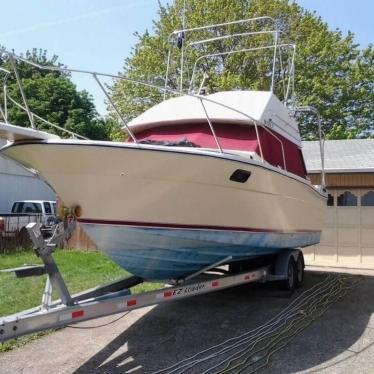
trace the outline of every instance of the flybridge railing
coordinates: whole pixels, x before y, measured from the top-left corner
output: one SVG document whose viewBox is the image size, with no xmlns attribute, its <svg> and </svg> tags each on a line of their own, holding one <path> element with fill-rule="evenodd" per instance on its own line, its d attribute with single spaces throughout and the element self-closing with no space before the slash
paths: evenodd
<svg viewBox="0 0 374 374">
<path fill-rule="evenodd" d="M 258 121 L 249 115 L 235 108 L 201 95 L 190 92 L 185 93 L 180 91 L 140 81 L 117 75 L 85 70 L 41 65 L 17 55 L 4 49 L 0 49 L 0 55 L 8 56 L 11 62 L 23 102 L 23 106 L 14 99 L 10 97 L 6 89 L 6 84 L 4 84 L 4 110 L 0 107 L 0 114 L 6 123 L 8 122 L 7 114 L 9 101 L 27 113 L 31 127 L 35 129 L 35 118 L 51 126 L 67 133 L 75 137 L 87 139 L 81 136 L 52 123 L 44 119 L 31 111 L 28 105 L 27 100 L 17 68 L 16 62 L 19 61 L 32 66 L 38 69 L 48 71 L 56 71 L 64 73 L 78 73 L 91 76 L 96 82 L 123 124 L 123 128 L 128 134 L 135 144 L 139 146 L 139 142 L 134 133 L 111 98 L 100 78 L 106 78 L 122 80 L 132 84 L 157 90 L 160 92 L 167 92 L 175 95 L 192 97 L 199 101 L 205 114 L 207 122 L 211 131 L 219 152 L 225 153 L 217 135 L 205 104 L 208 103 L 217 105 L 241 116 L 248 120 L 248 126 L 254 126 L 261 159 L 264 163 L 264 157 L 259 130 L 259 126 L 274 137 L 281 145 L 283 160 L 283 168 L 287 171 L 283 141 L 278 137 L 264 125 L 259 124 Z M 6 75 L 11 72 L 6 71 Z M 6 82 L 7 77 L 3 80 Z"/>
<path fill-rule="evenodd" d="M 195 84 L 196 69 L 198 64 L 201 60 L 219 56 L 224 56 L 241 53 L 246 52 L 251 52 L 269 49 L 273 49 L 275 45 L 266 45 L 266 46 L 247 48 L 231 51 L 222 52 L 207 54 L 198 57 L 195 61 L 194 66 L 192 72 L 192 77 L 190 81 L 189 88 L 189 92 L 193 91 Z M 293 51 L 293 55 L 295 54 L 296 46 L 293 44 L 280 44 L 276 47 L 280 49 L 283 48 L 292 48 L 294 52 Z M 290 91 L 291 81 L 292 80 L 288 79 L 287 86 L 287 91 L 284 91 L 284 101 L 288 101 L 288 96 Z M 274 83 L 272 77 L 272 83 L 270 89 L 271 92 L 273 92 L 273 87 Z M 292 71 L 293 69 L 293 63 L 292 65 Z"/>
<path fill-rule="evenodd" d="M 83 139 L 85 140 L 89 140 L 88 138 L 73 132 L 57 125 L 45 119 L 38 115 L 33 112 L 29 111 L 31 117 L 35 125 L 35 119 L 37 119 L 47 125 L 51 127 L 59 130 L 73 136 L 75 138 Z M 27 108 L 23 106 L 19 103 L 9 96 L 8 95 L 8 100 L 15 105 L 15 106 L 24 111 L 27 112 Z"/>
<path fill-rule="evenodd" d="M 179 75 L 179 91 L 183 91 L 183 86 L 186 68 L 186 54 L 189 49 L 196 46 L 205 47 L 210 43 L 223 40 L 240 41 L 236 48 L 231 46 L 230 49 L 221 51 L 216 53 L 206 53 L 197 57 L 193 64 L 191 78 L 188 84 L 188 92 L 194 90 L 197 65 L 201 60 L 219 56 L 225 56 L 240 53 L 248 53 L 261 50 L 272 49 L 273 51 L 270 84 L 269 91 L 274 92 L 275 80 L 278 58 L 283 90 L 283 102 L 286 103 L 291 93 L 291 86 L 294 82 L 294 75 L 295 71 L 294 66 L 296 49 L 294 44 L 285 44 L 280 43 L 280 36 L 281 32 L 278 28 L 276 20 L 268 16 L 257 17 L 204 26 L 189 28 L 184 27 L 171 33 L 168 38 L 170 45 L 176 44 L 180 50 Z M 268 35 L 272 37 L 272 43 L 254 47 L 240 47 L 242 40 L 248 38 L 260 35 Z M 227 34 L 221 35 L 219 31 L 223 29 L 226 33 L 226 27 L 234 27 L 238 25 L 249 28 L 259 24 L 264 29 L 257 31 L 247 31 L 241 30 Z M 165 88 L 167 88 L 169 81 L 169 75 L 171 63 L 172 49 L 170 48 L 168 53 L 165 80 Z M 285 47 L 292 51 L 292 55 L 288 59 L 288 64 L 287 77 L 285 72 L 286 68 L 283 62 L 282 51 Z M 202 32 L 209 32 L 213 33 L 213 37 L 206 37 L 202 39 L 187 41 L 188 37 Z M 183 27 L 184 25 L 184 10 L 183 17 Z M 271 28 L 266 30 L 266 25 Z M 287 85 L 284 84 L 287 79 Z"/>
<path fill-rule="evenodd" d="M 187 34 L 210 30 L 215 30 L 229 26 L 248 24 L 264 21 L 269 21 L 275 26 L 275 21 L 272 17 L 264 16 L 221 23 L 190 28 L 184 28 L 184 22 L 185 10 L 184 8 L 183 17 L 183 29 L 176 30 L 170 34 L 168 39 L 171 42 L 177 38 L 177 44 L 179 44 L 181 52 L 180 57 L 180 81 L 179 88 L 181 92 L 183 89 L 183 83 L 185 63 L 185 38 Z M 187 45 L 187 47 L 198 44 L 205 44 L 214 41 L 233 38 L 240 36 L 246 36 L 252 34 L 251 32 L 247 32 L 243 33 L 235 33 L 228 35 L 213 37 L 208 39 L 196 41 Z M 168 55 L 166 76 L 165 79 L 165 85 L 167 85 L 169 68 L 171 60 L 171 50 L 170 48 Z M 276 46 L 278 39 L 278 31 L 275 29 L 273 35 L 274 39 L 274 43 Z M 276 48 L 274 48 L 273 67 L 273 73 L 275 70 Z M 271 87 L 273 87 L 273 74 L 272 76 L 272 82 Z M 270 32 L 266 30 L 265 32 Z"/>
</svg>

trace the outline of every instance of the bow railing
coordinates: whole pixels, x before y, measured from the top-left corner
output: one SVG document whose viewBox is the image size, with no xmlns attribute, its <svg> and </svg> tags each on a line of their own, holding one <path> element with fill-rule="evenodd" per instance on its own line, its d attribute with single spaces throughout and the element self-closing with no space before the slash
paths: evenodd
<svg viewBox="0 0 374 374">
<path fill-rule="evenodd" d="M 0 115 L 7 124 L 8 120 L 8 109 L 9 103 L 11 103 L 27 113 L 32 128 L 35 128 L 35 119 L 36 119 L 54 128 L 67 133 L 73 137 L 87 139 L 82 136 L 50 122 L 30 110 L 17 67 L 17 62 L 22 62 L 41 70 L 50 71 L 56 71 L 64 73 L 77 73 L 91 76 L 104 94 L 113 109 L 122 123 L 123 129 L 137 146 L 142 146 L 131 128 L 126 121 L 120 110 L 112 99 L 104 85 L 101 79 L 106 78 L 122 80 L 134 85 L 154 89 L 161 93 L 166 92 L 174 95 L 183 96 L 188 96 L 198 100 L 205 114 L 206 119 L 215 142 L 220 153 L 226 153 L 214 128 L 214 124 L 209 115 L 206 105 L 208 103 L 224 108 L 242 117 L 246 122 L 249 127 L 254 126 L 261 159 L 264 163 L 264 156 L 259 129 L 260 127 L 277 139 L 281 146 L 283 161 L 283 168 L 287 170 L 283 141 L 278 137 L 264 125 L 259 123 L 256 119 L 240 110 L 202 95 L 197 94 L 190 92 L 183 92 L 169 88 L 163 87 L 122 76 L 79 69 L 73 69 L 65 67 L 49 66 L 39 64 L 24 58 L 4 49 L 0 49 L 0 55 L 9 57 L 16 79 L 18 87 L 21 93 L 23 104 L 19 103 L 8 94 L 6 84 L 10 71 L 3 72 L 7 76 L 4 78 L 3 95 L 3 102 L 4 108 L 0 107 Z"/>
</svg>

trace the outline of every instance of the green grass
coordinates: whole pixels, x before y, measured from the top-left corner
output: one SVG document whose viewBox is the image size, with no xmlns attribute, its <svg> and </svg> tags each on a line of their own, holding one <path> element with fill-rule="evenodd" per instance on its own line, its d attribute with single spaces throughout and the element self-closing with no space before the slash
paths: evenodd
<svg viewBox="0 0 374 374">
<path fill-rule="evenodd" d="M 57 250 L 54 254 L 54 258 L 65 280 L 70 293 L 73 294 L 126 276 L 129 274 L 114 263 L 102 253 L 93 251 L 61 250 Z M 16 278 L 13 273 L 8 273 L 0 272 L 0 316 L 12 314 L 41 304 L 41 296 L 44 288 L 46 276 L 23 278 Z M 11 254 L 0 254 L 0 270 L 21 266 L 25 264 L 39 264 L 42 262 L 30 251 L 24 251 Z M 0 345 L 0 352 L 9 350 L 17 346 L 23 345 L 45 333 L 40 333 L 12 340 Z M 132 293 L 139 293 L 158 288 L 162 285 L 154 283 L 145 283 L 137 286 L 132 289 Z M 54 293 L 54 299 L 59 297 Z"/>
</svg>

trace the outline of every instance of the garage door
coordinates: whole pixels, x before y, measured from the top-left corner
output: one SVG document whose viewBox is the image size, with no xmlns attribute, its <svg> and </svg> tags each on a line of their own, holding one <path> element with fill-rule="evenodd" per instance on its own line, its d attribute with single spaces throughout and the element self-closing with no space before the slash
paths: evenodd
<svg viewBox="0 0 374 374">
<path fill-rule="evenodd" d="M 319 245 L 309 247 L 304 250 L 306 263 L 312 265 L 321 265 L 363 268 L 374 269 L 374 188 L 372 189 L 343 189 L 329 190 L 328 204 L 325 221 L 325 226 L 322 232 L 321 241 Z"/>
</svg>

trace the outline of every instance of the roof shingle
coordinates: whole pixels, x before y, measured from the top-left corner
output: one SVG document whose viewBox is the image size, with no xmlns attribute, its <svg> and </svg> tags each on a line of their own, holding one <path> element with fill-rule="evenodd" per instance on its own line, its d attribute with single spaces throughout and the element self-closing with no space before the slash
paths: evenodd
<svg viewBox="0 0 374 374">
<path fill-rule="evenodd" d="M 334 173 L 345 172 L 374 172 L 374 139 L 351 139 L 347 140 L 326 140 L 324 149 L 325 155 L 325 168 L 326 172 Z M 318 141 L 303 141 L 303 149 L 302 149 L 308 173 L 318 173 L 321 169 L 321 163 L 319 143 Z"/>
</svg>

